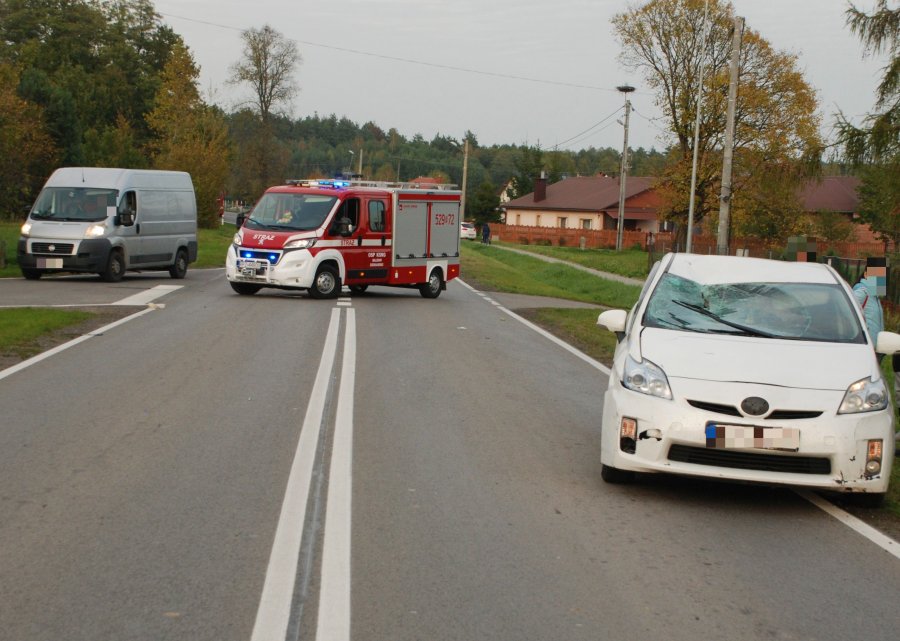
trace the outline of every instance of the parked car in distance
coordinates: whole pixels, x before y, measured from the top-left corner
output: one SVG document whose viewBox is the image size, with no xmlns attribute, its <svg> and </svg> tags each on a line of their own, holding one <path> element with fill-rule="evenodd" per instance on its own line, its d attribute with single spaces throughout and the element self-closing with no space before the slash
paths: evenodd
<svg viewBox="0 0 900 641">
<path fill-rule="evenodd" d="M 464 221 L 461 223 L 460 238 L 465 239 L 475 240 L 477 236 L 476 235 L 476 231 L 474 223 Z"/>
<path fill-rule="evenodd" d="M 874 353 L 891 354 L 900 351 L 900 335 L 886 331 L 869 337 L 862 314 L 849 286 L 831 266 L 726 256 L 707 256 L 682 253 L 665 255 L 653 268 L 632 310 L 608 310 L 599 315 L 598 324 L 616 333 L 618 340 L 603 406 L 601 434 L 601 477 L 608 482 L 624 482 L 640 472 L 662 472 L 737 481 L 787 485 L 852 494 L 859 503 L 876 506 L 886 494 L 895 453 L 894 410 Z"/>
</svg>

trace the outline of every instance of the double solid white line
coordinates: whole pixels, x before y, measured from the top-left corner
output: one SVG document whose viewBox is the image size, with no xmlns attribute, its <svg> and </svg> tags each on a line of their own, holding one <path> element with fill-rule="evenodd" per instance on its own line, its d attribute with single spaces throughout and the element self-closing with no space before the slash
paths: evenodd
<svg viewBox="0 0 900 641">
<path fill-rule="evenodd" d="M 316 454 L 327 398 L 328 387 L 336 356 L 341 309 L 335 308 L 332 313 L 321 360 L 308 405 L 282 505 L 251 641 L 285 641 L 297 577 L 298 563 Z M 349 308 L 346 315 L 347 319 L 344 341 L 341 382 L 339 387 L 327 498 L 316 641 L 350 641 L 350 572 L 352 431 L 356 352 L 355 309 Z"/>
</svg>

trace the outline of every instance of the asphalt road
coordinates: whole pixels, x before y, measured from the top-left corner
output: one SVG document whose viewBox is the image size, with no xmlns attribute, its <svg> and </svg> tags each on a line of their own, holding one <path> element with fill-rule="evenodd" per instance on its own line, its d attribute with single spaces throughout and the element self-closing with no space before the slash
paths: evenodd
<svg viewBox="0 0 900 641">
<path fill-rule="evenodd" d="M 191 271 L 184 281 L 139 274 L 113 286 L 91 278 L 0 281 L 2 304 L 105 304 L 161 287 L 153 309 L 0 379 L 0 638 L 14 640 L 152 640 L 343 639 L 368 640 L 747 639 L 895 639 L 900 625 L 900 560 L 790 491 L 656 478 L 628 486 L 608 486 L 599 479 L 599 422 L 604 370 L 523 324 L 499 302 L 453 282 L 437 301 L 424 300 L 414 291 L 373 288 L 367 294 L 334 302 L 274 291 L 243 298 L 232 293 L 220 271 Z"/>
</svg>

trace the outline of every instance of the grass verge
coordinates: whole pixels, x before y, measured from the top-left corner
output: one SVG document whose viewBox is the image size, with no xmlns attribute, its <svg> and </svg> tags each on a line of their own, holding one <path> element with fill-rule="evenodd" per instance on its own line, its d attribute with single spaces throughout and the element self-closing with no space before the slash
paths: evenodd
<svg viewBox="0 0 900 641">
<path fill-rule="evenodd" d="M 0 309 L 0 355 L 8 355 L 23 359 L 39 353 L 43 348 L 39 339 L 44 336 L 74 325 L 80 324 L 93 316 L 91 312 L 72 310 L 64 310 L 48 308 L 27 308 Z"/>
<path fill-rule="evenodd" d="M 633 278 L 643 279 L 648 275 L 650 266 L 647 252 L 640 250 L 631 249 L 618 252 L 610 249 L 584 249 L 569 247 L 534 245 L 526 245 L 503 242 L 498 242 L 499 245 L 563 260 L 596 270 Z"/>
</svg>

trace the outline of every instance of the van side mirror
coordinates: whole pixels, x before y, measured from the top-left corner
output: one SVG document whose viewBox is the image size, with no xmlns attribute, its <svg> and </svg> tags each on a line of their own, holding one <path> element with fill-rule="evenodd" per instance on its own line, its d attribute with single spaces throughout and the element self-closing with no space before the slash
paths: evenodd
<svg viewBox="0 0 900 641">
<path fill-rule="evenodd" d="M 120 212 L 115 216 L 114 224 L 119 225 L 126 226 L 130 226 L 134 225 L 135 219 L 134 211 L 129 210 L 125 210 L 127 211 Z"/>
</svg>

